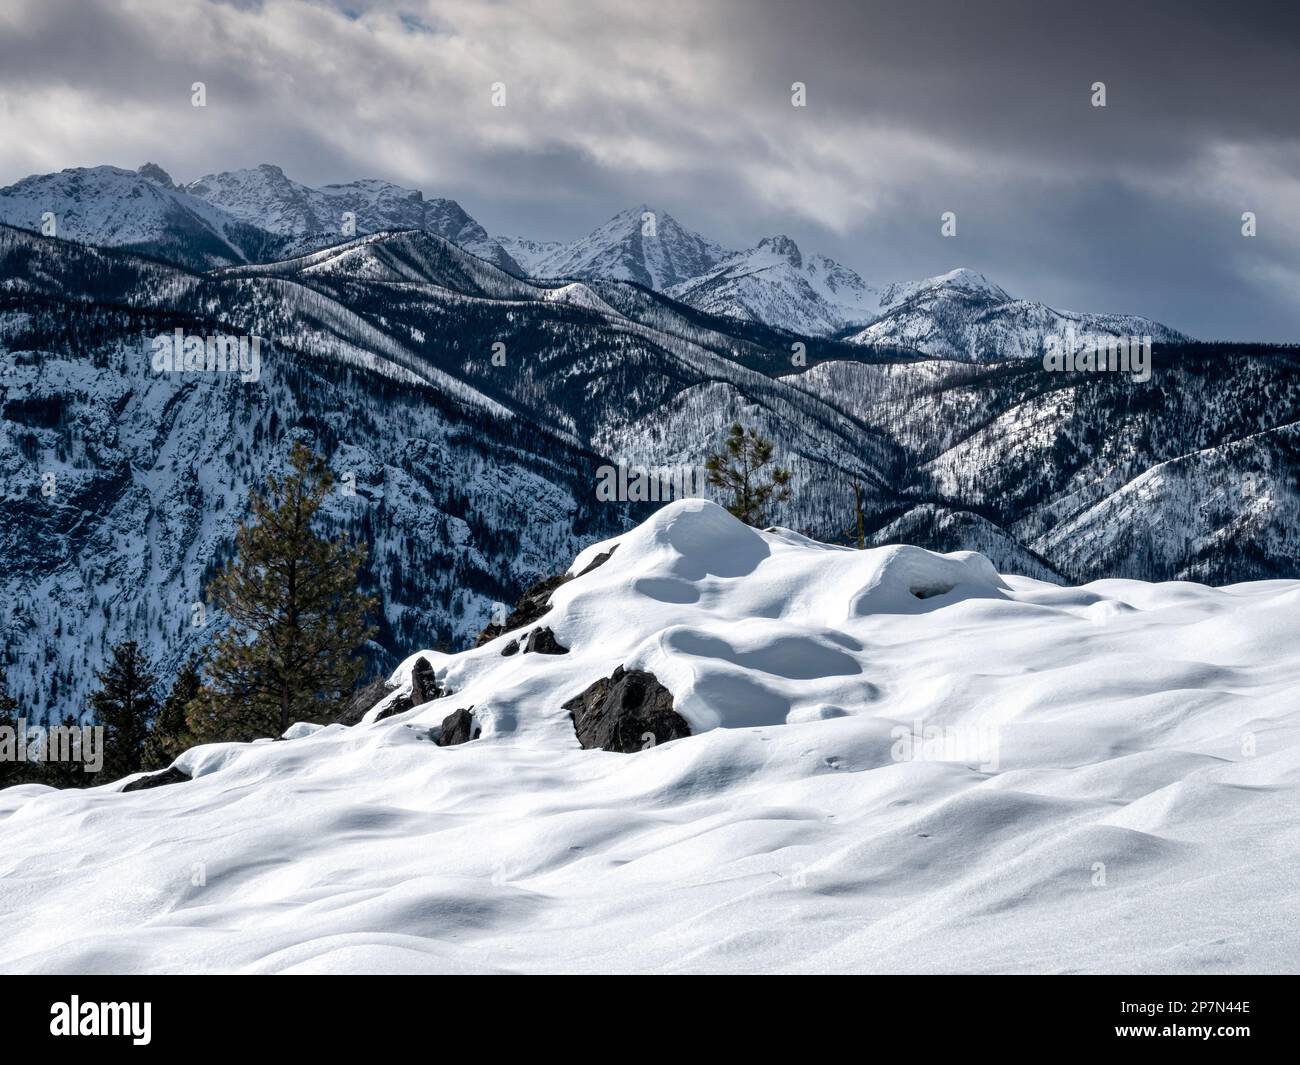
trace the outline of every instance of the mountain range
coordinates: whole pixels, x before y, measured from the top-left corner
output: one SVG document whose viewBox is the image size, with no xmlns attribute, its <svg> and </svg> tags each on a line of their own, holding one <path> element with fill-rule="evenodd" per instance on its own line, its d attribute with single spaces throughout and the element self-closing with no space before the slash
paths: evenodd
<svg viewBox="0 0 1300 1065">
<path fill-rule="evenodd" d="M 1034 301 L 1015 298 L 980 274 L 962 267 L 925 280 L 870 286 L 853 270 L 823 255 L 805 254 L 789 236 L 764 237 L 752 250 L 732 251 L 680 224 L 672 215 L 643 204 L 619 213 L 572 243 L 492 236 L 456 202 L 373 178 L 313 188 L 295 181 L 273 164 L 208 175 L 179 187 L 159 165 L 149 162 L 135 171 L 103 166 L 33 176 L 0 190 L 0 222 L 37 231 L 47 213 L 55 217 L 58 235 L 89 243 L 140 251 L 194 268 L 266 261 L 336 244 L 350 236 L 415 228 L 445 238 L 507 272 L 546 280 L 625 280 L 667 295 L 705 312 L 773 326 L 799 335 L 836 336 L 866 346 L 905 346 L 929 354 L 970 361 L 1041 357 L 1046 337 L 1071 326 L 1079 333 L 1149 336 L 1162 343 L 1188 339 L 1174 329 L 1140 316 L 1064 312 Z"/>
<path fill-rule="evenodd" d="M 1189 342 L 1171 332 L 1156 337 L 1151 381 L 1113 373 L 1047 372 L 1031 354 L 1041 330 L 1099 319 L 1033 310 L 972 271 L 875 290 L 777 238 L 748 256 L 756 275 L 803 279 L 816 298 L 848 308 L 872 300 L 881 317 L 857 332 L 829 326 L 801 331 L 684 295 L 669 273 L 714 256 L 700 289 L 756 293 L 734 256 L 696 239 L 676 248 L 678 227 L 658 214 L 654 230 L 672 249 L 639 247 L 622 222 L 603 252 L 533 248 L 565 264 L 601 263 L 618 277 L 536 278 L 541 260 L 500 239 L 507 266 L 428 229 L 457 212 L 362 182 L 315 198 L 263 171 L 245 171 L 285 196 L 265 205 L 229 174 L 195 182 L 227 206 L 176 187 L 165 174 L 102 167 L 25 180 L 1 193 L 0 245 L 0 618 L 8 684 L 32 719 L 80 712 L 108 646 L 137 637 L 168 676 L 224 622 L 202 604 L 205 582 L 228 555 L 251 488 L 280 467 L 292 439 L 310 441 L 349 490 L 330 498 L 325 523 L 371 545 L 365 583 L 381 600 L 380 632 L 369 651 L 375 671 L 389 668 L 413 647 L 463 647 L 525 587 L 589 544 L 645 518 L 649 503 L 596 498 L 597 471 L 612 464 L 698 467 L 737 420 L 773 439 L 794 491 L 771 517 L 784 527 L 843 544 L 856 539 L 855 483 L 868 545 L 903 541 L 939 550 L 978 548 L 1002 571 L 1052 581 L 1124 577 L 1221 583 L 1295 575 L 1300 541 L 1300 354 L 1296 349 Z M 193 334 L 257 337 L 263 342 L 261 376 L 153 372 L 151 341 L 178 328 Z M 405 212 L 408 225 L 347 238 L 318 228 L 343 204 L 362 231 Z M 896 342 L 882 323 L 916 323 L 931 314 L 931 344 Z M 55 213 L 58 237 L 37 234 L 44 210 Z M 665 292 L 630 276 L 637 264 Z M 806 346 L 806 363 L 791 360 L 794 342 Z M 640 207 L 624 223 L 644 225 Z"/>
</svg>

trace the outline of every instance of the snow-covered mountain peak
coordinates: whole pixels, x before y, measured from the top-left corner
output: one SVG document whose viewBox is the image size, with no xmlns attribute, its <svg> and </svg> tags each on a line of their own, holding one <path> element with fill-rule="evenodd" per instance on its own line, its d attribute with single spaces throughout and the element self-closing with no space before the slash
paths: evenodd
<svg viewBox="0 0 1300 1065">
<path fill-rule="evenodd" d="M 167 189 L 177 188 L 170 175 L 158 164 L 151 162 L 147 162 L 138 168 L 137 173 L 141 176 Z"/>
<path fill-rule="evenodd" d="M 965 267 L 959 267 L 945 273 L 917 281 L 893 283 L 885 287 L 880 293 L 880 306 L 882 311 L 890 310 L 921 294 L 938 292 L 959 293 L 1001 303 L 1009 302 L 1013 299 L 1005 290 L 987 278 L 984 274 Z"/>
<path fill-rule="evenodd" d="M 721 246 L 684 227 L 671 215 L 643 203 L 618 213 L 583 238 L 557 247 L 535 261 L 529 273 L 539 277 L 627 280 L 661 291 L 712 268 L 728 254 Z"/>
<path fill-rule="evenodd" d="M 774 257 L 788 261 L 794 268 L 799 269 L 803 264 L 803 258 L 800 250 L 793 238 L 783 235 L 762 238 L 757 245 L 758 250 L 765 250 Z"/>
</svg>

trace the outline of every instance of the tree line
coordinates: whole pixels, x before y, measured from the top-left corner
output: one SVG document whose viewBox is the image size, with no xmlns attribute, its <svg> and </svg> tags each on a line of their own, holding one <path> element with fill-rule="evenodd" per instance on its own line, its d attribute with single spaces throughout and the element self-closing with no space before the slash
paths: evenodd
<svg viewBox="0 0 1300 1065">
<path fill-rule="evenodd" d="M 114 646 L 109 663 L 95 675 L 99 686 L 90 698 L 90 723 L 103 728 L 101 773 L 84 773 L 81 765 L 38 759 L 19 761 L 0 750 L 0 787 L 30 781 L 62 786 L 87 786 L 146 770 L 165 769 L 183 751 L 198 744 L 282 735 L 294 721 L 334 717 L 357 688 L 364 666 L 358 652 L 375 631 L 369 621 L 378 601 L 358 591 L 358 576 L 366 560 L 366 545 L 322 537 L 313 529 L 315 516 L 335 483 L 323 459 L 299 441 L 289 454 L 287 472 L 268 476 L 265 489 L 250 494 L 250 516 L 237 529 L 234 556 L 219 569 L 206 587 L 209 602 L 223 610 L 230 623 L 201 656 L 187 661 L 161 703 L 157 697 L 159 679 L 149 658 L 134 640 Z M 20 726 L 18 707 L 0 684 L 0 736 L 12 736 Z M 64 725 L 80 724 L 72 717 Z"/>
</svg>

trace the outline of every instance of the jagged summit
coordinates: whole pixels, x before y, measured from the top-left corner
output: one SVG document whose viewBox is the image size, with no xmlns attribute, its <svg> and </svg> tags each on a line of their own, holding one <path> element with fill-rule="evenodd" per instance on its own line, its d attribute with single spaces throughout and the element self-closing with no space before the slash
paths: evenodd
<svg viewBox="0 0 1300 1065">
<path fill-rule="evenodd" d="M 165 188 L 172 189 L 176 187 L 170 175 L 156 163 L 147 162 L 137 169 L 137 173 Z"/>
<path fill-rule="evenodd" d="M 661 291 L 711 268 L 727 254 L 719 245 L 682 226 L 673 216 L 643 203 L 620 212 L 579 240 L 552 248 L 533 262 L 529 272 L 538 277 L 628 280 Z"/>
<path fill-rule="evenodd" d="M 792 266 L 797 269 L 802 266 L 802 255 L 798 246 L 792 238 L 783 235 L 763 238 L 758 242 L 757 249 L 766 249 L 776 256 L 788 260 Z"/>
</svg>

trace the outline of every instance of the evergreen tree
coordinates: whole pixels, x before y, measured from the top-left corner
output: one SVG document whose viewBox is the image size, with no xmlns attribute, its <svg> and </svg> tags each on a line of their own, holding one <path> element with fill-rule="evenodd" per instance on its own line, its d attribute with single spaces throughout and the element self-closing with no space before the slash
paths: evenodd
<svg viewBox="0 0 1300 1065">
<path fill-rule="evenodd" d="M 25 782 L 27 764 L 17 762 L 17 730 L 19 726 L 17 711 L 18 707 L 17 701 L 8 696 L 5 678 L 0 673 L 0 728 L 7 728 L 13 730 L 12 750 L 8 744 L 0 751 L 0 788 Z"/>
<path fill-rule="evenodd" d="M 364 545 L 351 547 L 343 537 L 330 541 L 316 534 L 311 526 L 334 481 L 322 459 L 299 441 L 289 456 L 289 471 L 284 477 L 268 476 L 266 494 L 251 493 L 252 519 L 236 531 L 236 556 L 219 571 L 207 589 L 210 597 L 234 622 L 211 646 L 206 668 L 210 683 L 191 706 L 187 721 L 196 740 L 246 740 L 283 733 L 294 720 L 311 720 L 346 699 L 355 689 L 364 664 L 354 654 L 375 631 L 365 621 L 377 602 L 357 591 L 358 575 L 366 556 Z"/>
<path fill-rule="evenodd" d="M 104 727 L 104 779 L 113 780 L 139 771 L 145 736 L 157 705 L 153 690 L 158 678 L 151 673 L 149 663 L 135 641 L 127 641 L 113 648 L 111 661 L 104 670 L 96 673 L 101 686 L 90 698 L 93 723 Z"/>
<path fill-rule="evenodd" d="M 191 658 L 178 675 L 151 726 L 145 744 L 142 765 L 145 770 L 160 770 L 170 765 L 178 755 L 196 742 L 190 733 L 186 715 L 188 707 L 200 696 L 202 686 L 198 658 Z"/>
<path fill-rule="evenodd" d="M 707 483 L 730 492 L 731 498 L 726 507 L 730 513 L 751 526 L 760 527 L 768 524 L 768 505 L 786 500 L 789 496 L 788 483 L 791 475 L 789 470 L 778 466 L 765 470 L 772 462 L 773 442 L 761 436 L 752 427 L 747 430 L 737 423 L 732 425 L 725 441 L 725 450 L 710 455 L 706 461 Z"/>
</svg>

